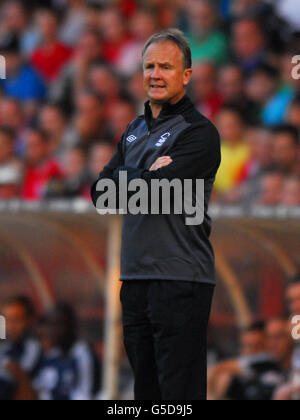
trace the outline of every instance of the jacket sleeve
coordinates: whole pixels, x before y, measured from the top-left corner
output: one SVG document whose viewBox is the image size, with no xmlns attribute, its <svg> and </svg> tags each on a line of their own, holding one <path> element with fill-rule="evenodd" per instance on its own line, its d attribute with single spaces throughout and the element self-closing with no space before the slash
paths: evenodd
<svg viewBox="0 0 300 420">
<path fill-rule="evenodd" d="M 192 126 L 185 130 L 179 137 L 173 149 L 169 154 L 174 161 L 169 166 L 153 171 L 138 168 L 133 168 L 122 166 L 114 170 L 113 179 L 118 183 L 119 171 L 127 171 L 128 183 L 132 180 L 137 179 L 144 179 L 149 185 L 152 179 L 167 179 L 170 181 L 174 179 L 205 179 L 214 177 L 216 174 L 221 162 L 220 141 L 219 133 L 212 124 L 208 123 L 204 126 Z"/>
</svg>

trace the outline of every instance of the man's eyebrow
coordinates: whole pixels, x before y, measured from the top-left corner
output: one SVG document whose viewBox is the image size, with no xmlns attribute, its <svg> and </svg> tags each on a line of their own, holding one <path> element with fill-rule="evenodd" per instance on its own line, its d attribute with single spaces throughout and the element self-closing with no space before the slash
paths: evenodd
<svg viewBox="0 0 300 420">
<path fill-rule="evenodd" d="M 169 65 L 167 66 L 172 66 L 172 64 L 168 62 L 160 62 L 162 63 L 157 63 L 162 66 Z M 145 65 L 155 64 L 151 61 L 148 61 L 148 63 L 146 60 Z"/>
</svg>

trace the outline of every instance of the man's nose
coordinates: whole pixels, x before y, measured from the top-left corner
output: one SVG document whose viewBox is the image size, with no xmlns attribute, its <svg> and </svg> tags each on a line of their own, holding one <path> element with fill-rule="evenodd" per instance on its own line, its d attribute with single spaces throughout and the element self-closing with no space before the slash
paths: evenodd
<svg viewBox="0 0 300 420">
<path fill-rule="evenodd" d="M 156 79 L 160 79 L 161 77 L 161 72 L 159 67 L 155 67 L 152 72 L 151 74 L 151 78 Z"/>
</svg>

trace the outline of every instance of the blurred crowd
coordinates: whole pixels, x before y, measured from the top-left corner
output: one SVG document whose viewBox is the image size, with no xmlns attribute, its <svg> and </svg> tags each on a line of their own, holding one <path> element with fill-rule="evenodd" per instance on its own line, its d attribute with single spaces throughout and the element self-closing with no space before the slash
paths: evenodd
<svg viewBox="0 0 300 420">
<path fill-rule="evenodd" d="M 255 322 L 240 333 L 240 353 L 237 358 L 217 360 L 221 358 L 213 345 L 210 346 L 209 359 L 208 389 L 209 399 L 214 400 L 232 400 L 236 401 L 267 400 L 300 400 L 300 340 L 295 340 L 293 317 L 300 315 L 300 273 L 288 283 L 286 290 L 286 297 L 289 315 L 276 317 L 263 321 Z"/>
<path fill-rule="evenodd" d="M 1 1 L 0 20 L 0 54 L 6 58 L 6 79 L 0 80 L 0 199 L 39 200 L 53 198 L 89 197 L 90 186 L 113 154 L 127 124 L 143 111 L 145 99 L 142 80 L 143 76 L 141 53 L 144 43 L 154 32 L 170 27 L 180 28 L 186 35 L 192 48 L 194 74 L 189 93 L 199 110 L 217 125 L 222 139 L 222 162 L 217 179 L 213 200 L 218 203 L 235 205 L 300 206 L 300 152 L 299 141 L 300 119 L 300 79 L 293 59 L 300 51 L 300 4 L 293 0 L 108 0 L 50 0 L 42 2 L 14 0 Z"/>
<path fill-rule="evenodd" d="M 92 346 L 79 338 L 77 317 L 73 308 L 65 302 L 58 303 L 42 316 L 38 317 L 33 302 L 25 296 L 15 296 L 8 300 L 0 310 L 6 320 L 6 328 L 7 340 L 0 342 L 0 400 L 92 400 L 100 397 L 101 387 L 101 363 Z"/>
<path fill-rule="evenodd" d="M 0 400 L 96 400 L 105 399 L 105 391 L 102 387 L 102 361 L 92 345 L 81 339 L 76 314 L 71 306 L 63 302 L 58 303 L 42 315 L 38 314 L 32 301 L 24 296 L 16 296 L 7 300 L 0 309 L 6 320 L 7 340 L 0 342 Z M 289 282 L 286 288 L 286 297 L 289 314 L 254 323 L 240 332 L 240 353 L 228 359 L 209 338 L 208 367 L 208 395 L 210 400 L 300 400 L 300 341 L 294 340 L 292 331 L 295 326 L 292 322 L 293 315 L 300 315 L 300 273 Z M 119 379 L 119 399 L 133 400 L 133 380 L 128 363 L 124 362 L 121 367 Z"/>
</svg>

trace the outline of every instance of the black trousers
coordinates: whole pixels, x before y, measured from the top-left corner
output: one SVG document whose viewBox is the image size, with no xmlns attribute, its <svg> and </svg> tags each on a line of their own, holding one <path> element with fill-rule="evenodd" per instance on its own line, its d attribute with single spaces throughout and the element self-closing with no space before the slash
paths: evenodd
<svg viewBox="0 0 300 420">
<path fill-rule="evenodd" d="M 134 373 L 135 381 L 135 400 L 206 400 L 207 386 L 207 331 L 214 289 L 212 285 L 181 281 L 146 280 L 138 281 L 124 281 L 121 290 L 122 311 L 124 334 L 124 342 L 129 361 Z"/>
</svg>

